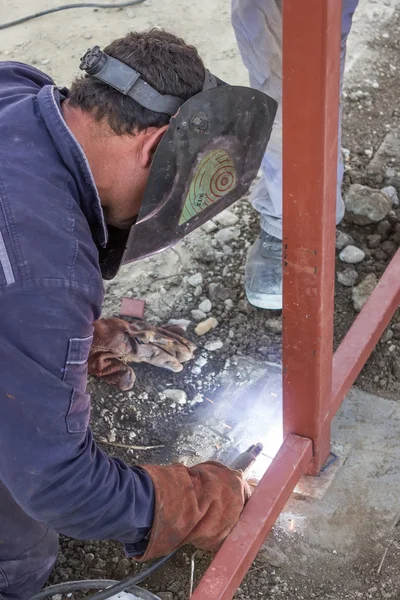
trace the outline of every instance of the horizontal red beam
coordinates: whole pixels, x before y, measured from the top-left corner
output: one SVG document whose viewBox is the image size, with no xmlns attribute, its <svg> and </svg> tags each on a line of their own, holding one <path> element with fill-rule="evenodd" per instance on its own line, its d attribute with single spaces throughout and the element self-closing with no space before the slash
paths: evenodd
<svg viewBox="0 0 400 600">
<path fill-rule="evenodd" d="M 239 521 L 220 549 L 192 596 L 192 600 L 231 600 L 261 546 L 291 494 L 297 483 L 312 459 L 312 445 L 311 440 L 290 434 L 286 438 L 275 458 L 255 490 L 244 510 Z"/>
<path fill-rule="evenodd" d="M 386 270 L 372 294 L 351 327 L 334 355 L 333 362 L 332 397 L 330 407 L 326 419 L 330 422 L 335 415 L 347 393 L 357 377 L 368 358 L 375 347 L 393 315 L 400 303 L 400 250 L 398 250 Z"/>
</svg>

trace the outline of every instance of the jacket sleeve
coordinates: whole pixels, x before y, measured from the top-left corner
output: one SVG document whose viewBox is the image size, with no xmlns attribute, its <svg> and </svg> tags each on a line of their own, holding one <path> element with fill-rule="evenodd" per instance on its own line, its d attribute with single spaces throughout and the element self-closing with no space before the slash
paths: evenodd
<svg viewBox="0 0 400 600">
<path fill-rule="evenodd" d="M 100 305 L 89 287 L 60 280 L 38 280 L 2 287 L 0 293 L 0 478 L 27 514 L 59 532 L 76 538 L 97 539 L 116 539 L 128 544 L 131 555 L 143 553 L 144 540 L 152 525 L 154 509 L 154 489 L 150 478 L 141 468 L 133 468 L 117 459 L 110 458 L 94 442 L 89 426 L 90 398 L 86 392 L 87 360 L 91 342 L 92 324 L 98 316 L 96 306 Z"/>
</svg>

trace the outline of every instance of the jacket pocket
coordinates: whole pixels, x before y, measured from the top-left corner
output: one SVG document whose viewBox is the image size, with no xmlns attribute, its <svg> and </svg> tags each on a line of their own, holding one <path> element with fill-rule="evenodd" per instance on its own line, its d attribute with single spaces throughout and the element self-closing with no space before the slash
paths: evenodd
<svg viewBox="0 0 400 600">
<path fill-rule="evenodd" d="M 63 371 L 63 381 L 80 391 L 85 392 L 87 383 L 88 365 L 88 358 L 93 339 L 92 335 L 85 338 L 73 338 L 69 339 L 67 356 Z"/>
<path fill-rule="evenodd" d="M 70 433 L 85 433 L 89 425 L 90 413 L 90 395 L 77 389 L 73 389 L 72 391 L 69 409 L 66 418 L 67 431 Z"/>
</svg>

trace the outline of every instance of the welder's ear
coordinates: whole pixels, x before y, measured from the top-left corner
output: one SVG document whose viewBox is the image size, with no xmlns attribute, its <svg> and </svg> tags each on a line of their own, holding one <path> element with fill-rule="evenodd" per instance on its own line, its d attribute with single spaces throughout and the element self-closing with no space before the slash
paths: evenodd
<svg viewBox="0 0 400 600">
<path fill-rule="evenodd" d="M 141 158 L 142 167 L 147 169 L 151 165 L 153 157 L 158 145 L 168 128 L 168 124 L 159 128 L 150 128 L 144 133 L 145 139 L 142 147 Z"/>
</svg>

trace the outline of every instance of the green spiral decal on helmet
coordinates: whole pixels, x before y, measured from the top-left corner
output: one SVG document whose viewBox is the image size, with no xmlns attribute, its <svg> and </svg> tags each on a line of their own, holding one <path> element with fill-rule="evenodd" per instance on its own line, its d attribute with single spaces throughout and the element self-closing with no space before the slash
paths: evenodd
<svg viewBox="0 0 400 600">
<path fill-rule="evenodd" d="M 184 205 L 179 221 L 179 225 L 184 224 L 206 208 L 215 203 L 235 188 L 237 182 L 236 171 L 232 160 L 228 153 L 222 149 L 217 149 L 209 152 L 200 162 L 195 171 Z"/>
</svg>

